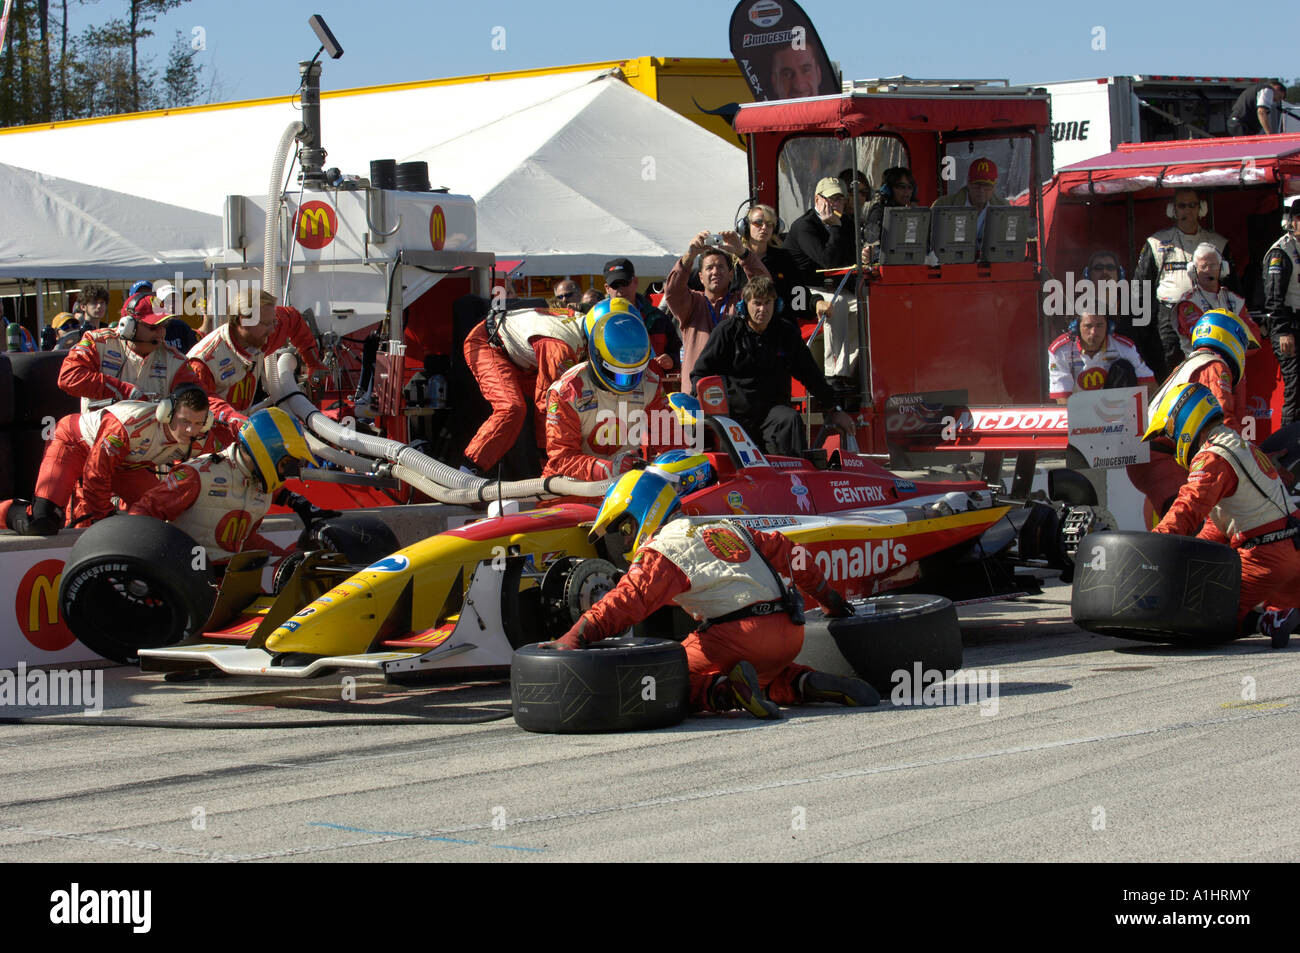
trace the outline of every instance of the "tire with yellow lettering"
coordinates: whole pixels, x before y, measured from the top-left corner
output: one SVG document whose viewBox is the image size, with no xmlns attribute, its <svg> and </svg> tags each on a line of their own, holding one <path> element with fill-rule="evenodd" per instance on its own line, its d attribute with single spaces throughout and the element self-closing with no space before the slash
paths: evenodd
<svg viewBox="0 0 1300 953">
<path fill-rule="evenodd" d="M 136 663 L 139 649 L 168 646 L 199 630 L 209 616 L 217 594 L 216 578 L 196 541 L 175 526 L 147 516 L 119 515 L 104 519 L 87 529 L 72 547 L 62 575 L 59 594 L 60 607 L 67 626 L 82 643 L 105 658 L 124 663 Z"/>
<path fill-rule="evenodd" d="M 682 721 L 688 713 L 690 688 L 687 658 L 682 644 L 667 640 L 624 636 L 599 642 L 583 649 L 567 650 L 546 647 L 546 643 L 523 646 L 514 652 L 511 669 L 511 691 L 514 719 L 524 730 L 546 733 L 606 733 L 668 727 Z"/>
<path fill-rule="evenodd" d="M 1186 642 L 1209 643 L 1229 641 L 1238 637 L 1237 615 L 1241 580 L 1240 556 L 1228 545 L 1191 537 L 1132 531 L 1092 533 L 1081 540 L 1074 557 L 1075 567 L 1071 608 L 1074 623 L 1087 631 L 1141 641 L 1171 643 Z"/>
</svg>

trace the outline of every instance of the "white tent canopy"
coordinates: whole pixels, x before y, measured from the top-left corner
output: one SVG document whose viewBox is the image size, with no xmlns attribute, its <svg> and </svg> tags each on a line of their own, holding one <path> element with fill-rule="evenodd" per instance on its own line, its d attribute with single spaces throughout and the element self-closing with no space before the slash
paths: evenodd
<svg viewBox="0 0 1300 953">
<path fill-rule="evenodd" d="M 221 216 L 206 214 L 0 163 L 0 278 L 54 279 L 59 278 L 140 278 L 180 271 L 189 274 L 202 274 L 204 257 L 215 253 L 221 241 Z"/>
<path fill-rule="evenodd" d="M 429 162 L 431 185 L 474 197 L 478 204 L 478 248 L 508 259 L 525 258 L 525 274 L 596 274 L 608 257 L 627 256 L 646 274 L 662 274 L 699 229 L 727 229 L 747 189 L 744 153 L 602 70 L 588 70 L 500 80 L 426 84 L 325 94 L 322 98 L 322 135 L 328 166 L 365 176 L 372 158 L 422 159 Z M 101 186 L 217 215 L 227 194 L 265 195 L 275 145 L 287 124 L 301 117 L 294 102 L 277 100 L 0 132 L 0 162 L 13 162 Z"/>
</svg>

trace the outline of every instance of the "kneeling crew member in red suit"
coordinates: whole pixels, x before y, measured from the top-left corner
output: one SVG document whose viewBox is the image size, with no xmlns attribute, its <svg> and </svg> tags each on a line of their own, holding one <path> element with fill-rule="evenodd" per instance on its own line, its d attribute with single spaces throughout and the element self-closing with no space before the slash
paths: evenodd
<svg viewBox="0 0 1300 953">
<path fill-rule="evenodd" d="M 1145 441 L 1162 434 L 1174 442 L 1176 461 L 1189 469 L 1188 479 L 1154 532 L 1200 537 L 1217 541 L 1225 537 L 1241 557 L 1242 581 L 1238 610 L 1238 625 L 1255 606 L 1264 606 L 1259 631 L 1270 636 L 1274 647 L 1284 647 L 1300 620 L 1300 612 L 1295 607 L 1300 600 L 1300 511 L 1293 510 L 1271 460 L 1257 447 L 1223 424 L 1223 413 L 1209 389 L 1199 384 L 1186 384 L 1169 390 L 1153 410 Z"/>
<path fill-rule="evenodd" d="M 812 594 L 834 618 L 852 615 L 853 607 L 833 588 L 811 558 L 794 559 L 795 545 L 779 533 L 751 531 L 739 523 L 721 519 L 700 522 L 680 516 L 679 495 L 711 484 L 717 478 L 705 456 L 670 450 L 644 471 L 625 474 L 607 493 L 590 535 L 594 539 L 609 533 L 610 548 L 621 551 L 630 538 L 635 556 L 627 574 L 554 645 L 574 649 L 616 635 L 670 602 L 680 606 L 702 624 L 683 642 L 689 663 L 692 711 L 719 711 L 740 707 L 759 718 L 780 717 L 779 705 L 829 701 L 850 706 L 877 705 L 879 694 L 865 681 L 823 673 L 793 662 L 803 645 L 802 601 L 797 591 L 784 586 L 779 569 Z"/>
</svg>

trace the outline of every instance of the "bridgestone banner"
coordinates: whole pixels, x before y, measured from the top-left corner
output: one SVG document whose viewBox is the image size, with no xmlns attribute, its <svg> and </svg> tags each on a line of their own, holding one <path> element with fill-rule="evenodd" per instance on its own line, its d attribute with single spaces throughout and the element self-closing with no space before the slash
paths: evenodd
<svg viewBox="0 0 1300 953">
<path fill-rule="evenodd" d="M 730 43 L 733 56 L 738 63 L 756 101 L 775 100 L 838 94 L 841 90 L 835 71 L 820 39 L 807 14 L 793 0 L 742 0 L 733 12 L 730 24 Z"/>
</svg>

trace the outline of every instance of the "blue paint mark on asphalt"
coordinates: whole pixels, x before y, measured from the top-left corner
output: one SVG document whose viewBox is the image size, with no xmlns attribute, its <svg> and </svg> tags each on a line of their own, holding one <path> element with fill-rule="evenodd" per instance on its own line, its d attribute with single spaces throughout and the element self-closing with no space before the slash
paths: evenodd
<svg viewBox="0 0 1300 953">
<path fill-rule="evenodd" d="M 323 822 L 309 822 L 309 826 L 323 827 L 330 829 L 376 836 L 390 836 L 466 845 L 471 846 L 484 846 L 496 849 L 502 849 L 529 852 L 545 852 L 546 848 L 538 848 L 510 845 L 487 844 L 482 842 L 446 837 L 416 834 L 410 832 L 378 831 L 359 828 L 345 825 Z"/>
</svg>

